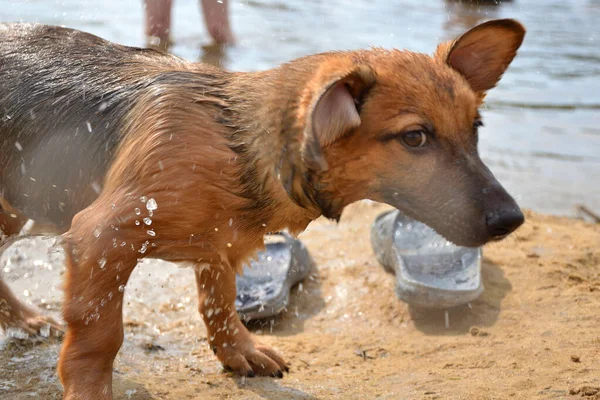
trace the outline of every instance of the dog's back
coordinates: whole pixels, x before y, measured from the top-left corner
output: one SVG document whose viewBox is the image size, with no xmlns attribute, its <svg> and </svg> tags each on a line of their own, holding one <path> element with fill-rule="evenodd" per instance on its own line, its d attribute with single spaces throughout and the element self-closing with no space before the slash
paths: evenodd
<svg viewBox="0 0 600 400">
<path fill-rule="evenodd" d="M 179 59 L 152 51 L 113 44 L 88 33 L 58 27 L 30 24 L 0 24 L 0 196 L 28 217 L 41 222 L 54 224 L 61 230 L 67 229 L 74 214 L 94 200 L 101 188 L 103 176 L 116 151 L 123 118 L 131 108 L 135 95 L 153 84 L 151 69 L 160 70 L 161 66 L 179 64 Z"/>
</svg>

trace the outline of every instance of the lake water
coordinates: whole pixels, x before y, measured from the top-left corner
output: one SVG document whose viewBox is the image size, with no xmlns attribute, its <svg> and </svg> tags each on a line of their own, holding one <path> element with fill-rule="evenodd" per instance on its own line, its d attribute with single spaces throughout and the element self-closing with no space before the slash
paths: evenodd
<svg viewBox="0 0 600 400">
<path fill-rule="evenodd" d="M 486 125 L 481 131 L 481 152 L 484 160 L 522 206 L 549 213 L 575 215 L 575 204 L 584 204 L 600 213 L 600 0 L 517 0 L 493 6 L 480 6 L 440 0 L 423 1 L 413 0 L 334 0 L 324 1 L 238 0 L 231 3 L 232 24 L 239 43 L 217 55 L 227 69 L 250 71 L 269 68 L 296 57 L 334 49 L 352 49 L 371 46 L 395 47 L 430 53 L 440 41 L 452 38 L 472 26 L 487 19 L 512 17 L 520 20 L 529 31 L 517 58 L 497 88 L 491 92 L 484 115 Z M 142 1 L 38 0 L 0 0 L 0 20 L 35 22 L 63 25 L 84 30 L 123 44 L 144 46 Z M 202 46 L 209 43 L 197 0 L 175 0 L 173 19 L 173 53 L 191 60 L 203 60 L 206 56 Z"/>
</svg>

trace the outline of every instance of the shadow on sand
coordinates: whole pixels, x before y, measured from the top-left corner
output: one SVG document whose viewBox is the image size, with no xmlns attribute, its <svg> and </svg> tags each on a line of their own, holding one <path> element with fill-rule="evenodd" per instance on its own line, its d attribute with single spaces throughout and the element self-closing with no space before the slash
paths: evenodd
<svg viewBox="0 0 600 400">
<path fill-rule="evenodd" d="M 470 330 L 474 327 L 489 327 L 495 324 L 501 312 L 501 303 L 508 293 L 512 290 L 512 286 L 499 266 L 484 257 L 482 265 L 482 276 L 484 287 L 484 291 L 478 299 L 468 305 L 452 308 L 447 310 L 408 308 L 416 328 L 426 334 L 441 336 L 461 335 L 471 331 L 472 334 L 483 334 L 479 332 Z M 446 310 L 448 314 L 448 327 L 446 327 Z"/>
</svg>

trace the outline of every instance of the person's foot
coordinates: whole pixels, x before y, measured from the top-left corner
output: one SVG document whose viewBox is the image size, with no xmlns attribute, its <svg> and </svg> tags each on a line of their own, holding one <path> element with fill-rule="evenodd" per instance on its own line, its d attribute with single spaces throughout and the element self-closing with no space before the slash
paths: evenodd
<svg viewBox="0 0 600 400">
<path fill-rule="evenodd" d="M 235 38 L 228 24 L 229 23 L 222 23 L 217 20 L 211 20 L 209 24 L 207 25 L 207 29 L 216 44 L 223 45 L 230 45 L 235 43 Z"/>
<path fill-rule="evenodd" d="M 146 46 L 147 48 L 163 52 L 168 52 L 172 45 L 172 43 L 168 35 L 161 37 L 155 36 L 147 36 L 146 41 Z"/>
<path fill-rule="evenodd" d="M 228 1 L 226 0 L 219 1 L 211 0 L 202 0 L 203 13 L 207 29 L 210 35 L 216 44 L 235 44 L 235 39 L 229 23 Z"/>
<path fill-rule="evenodd" d="M 145 25 L 146 43 L 147 47 L 150 48 L 161 51 L 168 51 L 170 44 L 169 36 L 170 32 L 171 18 L 172 0 L 145 0 Z"/>
</svg>

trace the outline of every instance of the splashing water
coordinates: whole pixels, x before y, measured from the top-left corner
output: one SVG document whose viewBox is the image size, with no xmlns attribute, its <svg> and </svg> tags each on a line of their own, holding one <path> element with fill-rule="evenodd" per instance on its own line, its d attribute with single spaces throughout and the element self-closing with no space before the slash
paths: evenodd
<svg viewBox="0 0 600 400">
<path fill-rule="evenodd" d="M 24 340 L 29 338 L 29 334 L 25 331 L 23 329 L 11 327 L 6 329 L 5 334 L 8 337 L 17 339 Z"/>
<path fill-rule="evenodd" d="M 157 209 L 157 203 L 155 199 L 154 198 L 150 198 L 146 203 L 146 209 L 149 211 L 153 211 Z"/>
</svg>

